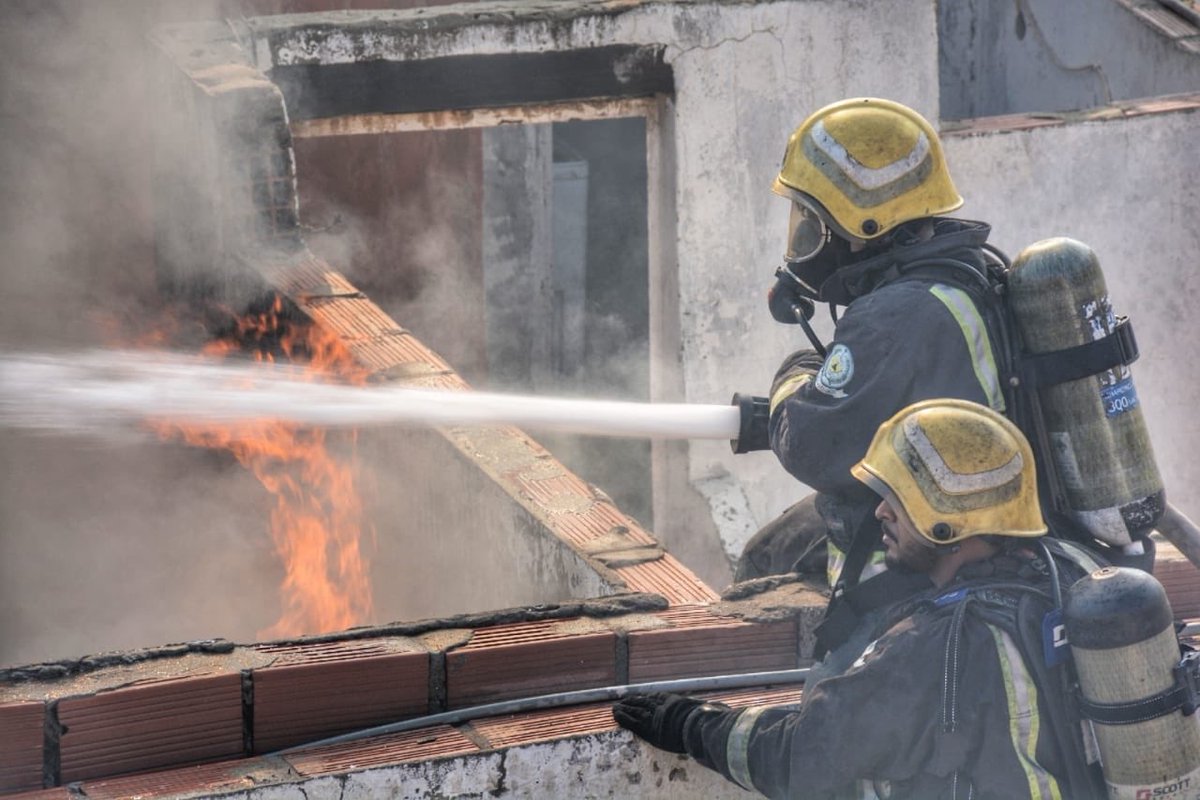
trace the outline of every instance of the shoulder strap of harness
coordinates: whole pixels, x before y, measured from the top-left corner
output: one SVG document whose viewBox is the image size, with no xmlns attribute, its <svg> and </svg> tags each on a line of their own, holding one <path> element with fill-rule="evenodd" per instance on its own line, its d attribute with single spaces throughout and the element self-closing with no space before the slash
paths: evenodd
<svg viewBox="0 0 1200 800">
<path fill-rule="evenodd" d="M 846 592 L 857 585 L 871 552 L 881 540 L 882 532 L 872 514 L 863 514 L 853 533 L 845 560 L 838 576 L 823 620 L 816 630 L 814 658 L 820 659 L 829 651 L 835 649 L 849 637 L 860 619 L 860 615 L 845 599 Z M 887 571 L 878 576 L 887 575 Z"/>
<path fill-rule="evenodd" d="M 1015 642 L 1027 667 L 1034 674 L 1035 685 L 1056 689 L 1042 693 L 1046 722 L 1065 771 L 1059 780 L 1065 789 L 1064 797 L 1104 796 L 1106 790 L 1098 764 L 1089 763 L 1083 737 L 1077 694 L 1073 691 L 1074 679 L 1071 661 L 1052 663 L 1045 655 L 1044 627 L 1048 612 L 1055 608 L 1046 590 L 1026 582 L 983 580 L 939 595 L 930 602 L 936 613 L 953 613 L 955 617 L 946 649 L 944 671 L 946 682 L 942 712 L 943 732 L 952 733 L 956 717 L 957 679 L 952 664 L 962 664 L 963 658 L 956 652 L 957 634 L 967 613 L 1008 633 Z M 1011 593 L 1018 598 L 1016 604 L 995 602 L 995 598 L 1001 593 Z M 1068 548 L 1053 548 L 1055 553 L 1075 562 Z"/>
<path fill-rule="evenodd" d="M 869 612 L 891 605 L 934 586 L 925 575 L 900 573 L 894 570 L 885 571 L 845 590 L 831 599 L 824 618 L 815 630 L 814 658 L 819 659 L 848 640 L 861 621 Z"/>
</svg>

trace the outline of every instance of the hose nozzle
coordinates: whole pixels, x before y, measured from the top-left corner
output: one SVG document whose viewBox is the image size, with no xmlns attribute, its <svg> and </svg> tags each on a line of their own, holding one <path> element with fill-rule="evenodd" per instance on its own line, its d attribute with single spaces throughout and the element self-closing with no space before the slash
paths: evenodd
<svg viewBox="0 0 1200 800">
<path fill-rule="evenodd" d="M 769 413 L 769 398 L 735 393 L 730 404 L 738 407 L 740 416 L 738 437 L 730 442 L 732 452 L 737 454 L 770 449 L 768 429 Z"/>
</svg>

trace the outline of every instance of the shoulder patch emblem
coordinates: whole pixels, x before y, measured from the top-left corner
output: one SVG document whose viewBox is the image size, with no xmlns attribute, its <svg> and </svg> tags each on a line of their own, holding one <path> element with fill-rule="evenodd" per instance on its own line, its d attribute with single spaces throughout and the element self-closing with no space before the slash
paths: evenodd
<svg viewBox="0 0 1200 800">
<path fill-rule="evenodd" d="M 847 396 L 843 389 L 852 379 L 854 371 L 854 361 L 850 350 L 845 344 L 836 344 L 830 351 L 819 372 L 814 383 L 815 387 L 820 391 L 828 395 L 839 398 Z"/>
</svg>

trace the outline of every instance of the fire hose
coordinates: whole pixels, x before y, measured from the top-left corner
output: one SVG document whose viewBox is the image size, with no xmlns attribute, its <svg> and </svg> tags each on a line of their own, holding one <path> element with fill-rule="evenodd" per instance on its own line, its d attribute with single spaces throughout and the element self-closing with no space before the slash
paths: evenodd
<svg viewBox="0 0 1200 800">
<path fill-rule="evenodd" d="M 278 756 L 319 747 L 341 744 L 373 737 L 442 725 L 453 725 L 477 719 L 580 704 L 621 700 L 629 695 L 656 692 L 686 693 L 803 683 L 809 672 L 808 667 L 799 669 L 690 678 L 602 687 L 526 697 L 454 710 L 372 727 L 279 750 L 266 755 Z"/>
</svg>

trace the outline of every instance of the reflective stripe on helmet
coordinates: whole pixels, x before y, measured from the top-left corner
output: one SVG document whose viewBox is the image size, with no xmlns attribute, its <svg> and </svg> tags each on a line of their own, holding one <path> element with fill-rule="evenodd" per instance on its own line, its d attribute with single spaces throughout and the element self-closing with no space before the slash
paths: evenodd
<svg viewBox="0 0 1200 800">
<path fill-rule="evenodd" d="M 934 160 L 929 157 L 928 138 L 922 133 L 917 143 L 907 156 L 897 161 L 875 169 L 865 166 L 852 157 L 843 146 L 831 137 L 824 129 L 823 123 L 818 122 L 803 143 L 803 152 L 816 169 L 852 203 L 862 211 L 880 206 L 918 188 L 929 178 L 935 167 Z M 850 233 L 861 233 L 856 229 Z"/>
<path fill-rule="evenodd" d="M 824 221 L 840 236 L 861 241 L 877 239 L 907 221 L 946 213 L 960 207 L 963 201 L 952 183 L 936 130 L 923 116 L 907 106 L 876 98 L 853 98 L 826 106 L 811 114 L 790 136 L 773 190 L 787 197 L 794 191 L 812 199 L 827 216 Z"/>
<path fill-rule="evenodd" d="M 1009 461 L 995 468 L 971 473 L 959 473 L 949 466 L 928 438 L 915 416 L 904 420 L 902 427 L 905 437 L 924 464 L 930 476 L 941 491 L 953 495 L 985 492 L 1000 488 L 1018 477 L 1025 466 L 1020 451 L 1015 451 Z"/>
<path fill-rule="evenodd" d="M 1037 689 L 1032 677 L 1026 668 L 1020 652 L 1010 635 L 998 627 L 987 624 L 994 639 L 1004 682 L 1008 708 L 1010 735 L 1017 759 L 1027 778 L 1031 800 L 1061 800 L 1062 796 L 1056 779 L 1036 761 L 1036 749 L 1040 726 L 1040 720 L 1037 703 Z"/>
<path fill-rule="evenodd" d="M 973 401 L 951 398 L 939 398 L 914 403 L 880 425 L 864 458 L 851 467 L 852 476 L 874 490 L 878 482 L 896 497 L 919 533 L 935 544 L 954 543 L 973 536 L 989 534 L 1018 537 L 1038 537 L 1047 531 L 1038 503 L 1034 457 L 1028 441 L 1017 427 L 999 412 Z M 929 442 L 923 455 L 914 447 L 915 429 L 909 421 L 914 420 L 923 435 L 917 443 Z"/>
<path fill-rule="evenodd" d="M 964 291 L 944 284 L 935 284 L 929 291 L 942 302 L 954 317 L 960 328 L 972 360 L 973 369 L 991 408 L 1002 413 L 1006 406 L 1001 387 L 999 372 L 986 326 L 974 303 Z"/>
<path fill-rule="evenodd" d="M 726 761 L 730 778 L 745 789 L 755 791 L 749 768 L 749 740 L 754 727 L 762 713 L 771 706 L 755 706 L 744 710 L 739 714 L 727 738 L 726 751 Z"/>
<path fill-rule="evenodd" d="M 823 120 L 819 120 L 813 126 L 810 133 L 814 144 L 823 154 L 833 161 L 840 170 L 861 189 L 868 191 L 877 190 L 913 173 L 925 160 L 930 151 L 929 141 L 924 132 L 920 132 L 911 150 L 902 158 L 877 168 L 871 168 L 861 163 L 848 153 L 841 143 L 828 133 Z"/>
</svg>

